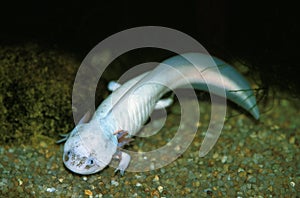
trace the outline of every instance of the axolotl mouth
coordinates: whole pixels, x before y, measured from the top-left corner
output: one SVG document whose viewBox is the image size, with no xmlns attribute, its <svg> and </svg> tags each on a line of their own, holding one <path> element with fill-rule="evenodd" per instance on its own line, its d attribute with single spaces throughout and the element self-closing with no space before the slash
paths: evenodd
<svg viewBox="0 0 300 198">
<path fill-rule="evenodd" d="M 71 150 L 69 150 L 65 152 L 63 156 L 63 161 L 66 167 L 73 172 L 86 175 L 95 173 L 103 169 L 106 165 L 100 166 L 101 163 L 96 160 L 95 158 L 91 157 L 89 157 L 77 154 L 73 151 Z"/>
</svg>

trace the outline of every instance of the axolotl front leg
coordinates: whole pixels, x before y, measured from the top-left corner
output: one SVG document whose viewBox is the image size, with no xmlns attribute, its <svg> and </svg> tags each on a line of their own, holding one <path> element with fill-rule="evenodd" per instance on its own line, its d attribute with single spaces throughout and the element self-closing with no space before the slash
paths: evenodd
<svg viewBox="0 0 300 198">
<path fill-rule="evenodd" d="M 113 158 L 118 160 L 120 161 L 118 166 L 115 171 L 116 173 L 119 169 L 122 176 L 123 176 L 125 171 L 129 165 L 131 159 L 130 155 L 126 153 L 119 150 L 114 154 Z"/>
</svg>

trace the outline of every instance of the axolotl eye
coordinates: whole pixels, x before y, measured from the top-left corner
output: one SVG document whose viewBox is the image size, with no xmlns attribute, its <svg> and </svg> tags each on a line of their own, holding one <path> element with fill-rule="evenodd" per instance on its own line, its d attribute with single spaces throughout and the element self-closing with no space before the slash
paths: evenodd
<svg viewBox="0 0 300 198">
<path fill-rule="evenodd" d="M 68 151 L 64 154 L 63 159 L 65 162 L 69 161 L 69 160 L 71 157 L 71 151 Z"/>
<path fill-rule="evenodd" d="M 95 164 L 95 160 L 94 159 L 90 157 L 91 158 L 87 159 L 85 169 L 87 169 L 87 170 L 94 166 Z"/>
<path fill-rule="evenodd" d="M 87 164 L 89 165 L 93 165 L 94 164 L 94 160 L 92 159 L 88 159 Z"/>
</svg>

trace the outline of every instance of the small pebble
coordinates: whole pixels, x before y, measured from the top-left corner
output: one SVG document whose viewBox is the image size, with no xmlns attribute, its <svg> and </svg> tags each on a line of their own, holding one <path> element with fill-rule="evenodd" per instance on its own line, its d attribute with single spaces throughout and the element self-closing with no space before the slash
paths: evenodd
<svg viewBox="0 0 300 198">
<path fill-rule="evenodd" d="M 55 192 L 57 190 L 53 187 L 49 188 L 47 188 L 46 191 L 49 192 Z"/>
<path fill-rule="evenodd" d="M 204 192 L 208 195 L 212 195 L 213 193 L 212 189 L 210 188 L 206 188 L 208 189 L 204 189 Z"/>
<path fill-rule="evenodd" d="M 119 184 L 120 183 L 114 180 L 111 180 L 111 185 L 118 186 Z"/>
<path fill-rule="evenodd" d="M 86 181 L 89 179 L 85 176 L 81 178 L 85 181 Z"/>
<path fill-rule="evenodd" d="M 176 151 L 180 151 L 181 148 L 180 145 L 176 145 L 174 149 Z"/>
<path fill-rule="evenodd" d="M 157 188 L 160 193 L 164 192 L 163 191 L 163 187 L 162 186 L 158 186 Z"/>
<path fill-rule="evenodd" d="M 267 189 L 271 192 L 273 191 L 273 187 L 271 186 L 270 185 Z"/>
<path fill-rule="evenodd" d="M 84 192 L 85 195 L 92 196 L 93 195 L 92 191 L 91 191 L 87 189 L 85 189 Z"/>
<path fill-rule="evenodd" d="M 157 175 L 155 175 L 153 180 L 151 181 L 158 182 L 159 180 L 159 176 Z"/>
<path fill-rule="evenodd" d="M 289 143 L 291 144 L 295 144 L 295 139 L 296 141 L 295 136 L 293 136 L 289 138 Z"/>
<path fill-rule="evenodd" d="M 153 190 L 151 193 L 151 196 L 154 197 L 160 197 L 160 195 L 158 191 L 157 190 Z"/>
<path fill-rule="evenodd" d="M 219 156 L 219 154 L 218 153 L 214 153 L 212 157 L 213 159 L 217 159 Z"/>
<path fill-rule="evenodd" d="M 221 160 L 222 163 L 225 163 L 227 161 L 228 157 L 227 156 L 223 156 Z"/>
<path fill-rule="evenodd" d="M 140 175 L 137 175 L 136 173 L 135 177 L 138 179 L 139 179 L 143 176 Z"/>
<path fill-rule="evenodd" d="M 290 184 L 292 187 L 295 187 L 296 183 L 295 185 L 295 182 L 291 181 Z"/>
<path fill-rule="evenodd" d="M 46 148 L 47 147 L 47 143 L 43 141 L 42 142 L 41 140 L 40 145 L 42 148 Z"/>
<path fill-rule="evenodd" d="M 23 183 L 24 182 L 20 179 L 18 179 L 18 180 L 20 187 Z"/>
</svg>

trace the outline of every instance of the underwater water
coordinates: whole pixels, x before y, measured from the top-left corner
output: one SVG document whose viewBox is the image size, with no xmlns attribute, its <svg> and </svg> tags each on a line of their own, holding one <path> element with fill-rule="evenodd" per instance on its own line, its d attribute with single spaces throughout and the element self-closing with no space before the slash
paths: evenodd
<svg viewBox="0 0 300 198">
<path fill-rule="evenodd" d="M 185 196 L 194 197 L 298 197 L 300 190 L 300 170 L 299 139 L 300 135 L 299 100 L 293 96 L 277 90 L 263 101 L 257 102 L 261 113 L 261 118 L 256 121 L 236 107 L 232 106 L 227 107 L 228 115 L 222 133 L 217 143 L 211 151 L 203 158 L 199 158 L 199 149 L 205 133 L 210 117 L 210 105 L 208 101 L 200 102 L 201 119 L 199 123 L 193 123 L 199 127 L 195 138 L 187 150 L 176 160 L 165 167 L 147 172 L 125 172 L 124 176 L 114 172 L 114 168 L 109 167 L 96 174 L 85 176 L 74 174 L 65 168 L 62 162 L 63 144 L 56 144 L 60 133 L 67 133 L 74 127 L 71 108 L 72 86 L 80 62 L 70 55 L 54 50 L 47 51 L 33 44 L 14 47 L 1 47 L 0 72 L 1 93 L 0 91 L 0 127 L 1 131 L 0 146 L 0 197 L 175 197 Z M 149 138 L 136 138 L 127 149 L 136 150 L 151 150 L 164 145 L 171 139 L 180 118 L 180 107 L 178 102 L 169 108 L 167 121 L 162 131 Z M 104 85 L 98 87 L 106 91 L 100 93 L 103 100 L 109 93 Z"/>
</svg>

